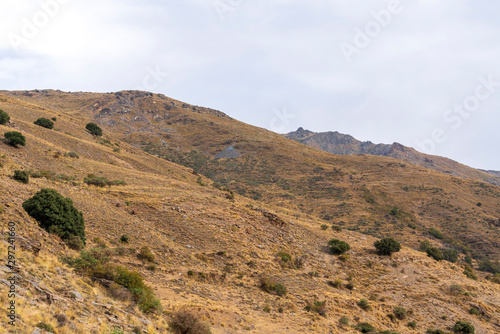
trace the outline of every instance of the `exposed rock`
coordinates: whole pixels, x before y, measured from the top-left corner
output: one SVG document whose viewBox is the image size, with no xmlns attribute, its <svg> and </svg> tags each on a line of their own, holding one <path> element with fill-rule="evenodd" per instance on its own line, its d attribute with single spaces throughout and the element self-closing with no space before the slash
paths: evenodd
<svg viewBox="0 0 500 334">
<path fill-rule="evenodd" d="M 236 158 L 241 157 L 241 155 L 238 151 L 237 153 L 236 149 L 231 145 L 225 149 L 217 154 L 215 157 L 215 159 L 225 159 Z"/>
</svg>

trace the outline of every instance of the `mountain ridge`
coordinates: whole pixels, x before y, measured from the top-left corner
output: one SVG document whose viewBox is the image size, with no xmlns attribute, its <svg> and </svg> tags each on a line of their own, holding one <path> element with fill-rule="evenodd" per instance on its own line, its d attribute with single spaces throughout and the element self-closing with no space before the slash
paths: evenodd
<svg viewBox="0 0 500 334">
<path fill-rule="evenodd" d="M 430 155 L 419 152 L 413 148 L 405 146 L 396 142 L 392 144 L 375 144 L 370 141 L 359 141 L 352 136 L 347 134 L 342 134 L 336 131 L 332 132 L 315 132 L 301 128 L 297 130 L 283 135 L 285 137 L 326 152 L 341 155 L 347 155 L 364 154 L 391 157 L 412 163 L 423 167 L 432 169 L 457 176 L 482 180 L 496 185 L 500 185 L 500 172 L 491 171 L 487 171 L 470 167 L 445 157 Z"/>
</svg>

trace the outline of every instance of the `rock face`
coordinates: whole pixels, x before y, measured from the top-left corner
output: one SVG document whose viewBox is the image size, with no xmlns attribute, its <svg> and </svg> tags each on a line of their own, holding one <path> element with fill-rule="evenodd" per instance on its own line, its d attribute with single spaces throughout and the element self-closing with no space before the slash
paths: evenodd
<svg viewBox="0 0 500 334">
<path fill-rule="evenodd" d="M 241 155 L 238 151 L 237 153 L 236 149 L 231 145 L 225 149 L 217 154 L 215 157 L 217 159 L 223 159 L 236 158 L 241 157 Z"/>
<path fill-rule="evenodd" d="M 479 170 L 469 167 L 447 158 L 437 156 L 433 156 L 421 153 L 410 147 L 405 146 L 398 143 L 388 144 L 375 144 L 369 141 L 362 142 L 349 135 L 338 133 L 340 132 L 329 132 L 317 133 L 303 129 L 301 126 L 298 130 L 284 135 L 285 137 L 323 151 L 339 155 L 347 155 L 364 154 L 390 157 L 401 160 L 424 167 L 440 171 L 451 175 L 482 180 L 495 185 L 500 185 L 500 172 Z"/>
</svg>

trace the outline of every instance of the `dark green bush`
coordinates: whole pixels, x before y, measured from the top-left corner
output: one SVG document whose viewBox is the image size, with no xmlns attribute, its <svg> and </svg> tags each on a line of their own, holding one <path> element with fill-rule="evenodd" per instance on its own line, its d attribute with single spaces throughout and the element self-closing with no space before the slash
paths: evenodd
<svg viewBox="0 0 500 334">
<path fill-rule="evenodd" d="M 48 189 L 44 188 L 35 194 L 34 196 L 23 203 L 23 207 L 30 216 L 37 220 L 40 226 L 49 232 L 59 236 L 64 240 L 68 240 L 73 236 L 78 236 L 85 245 L 85 227 L 82 213 L 75 208 L 71 199 L 64 197 L 52 189 Z"/>
<path fill-rule="evenodd" d="M 371 305 L 369 304 L 368 300 L 364 299 L 361 299 L 358 303 L 357 302 L 358 306 L 364 310 L 369 310 L 371 309 Z"/>
<path fill-rule="evenodd" d="M 396 306 L 394 309 L 394 315 L 397 319 L 402 320 L 406 319 L 407 315 L 407 311 L 404 307 Z"/>
<path fill-rule="evenodd" d="M 97 136 L 102 136 L 102 129 L 94 123 L 88 123 L 86 126 L 86 128 L 92 135 Z"/>
<path fill-rule="evenodd" d="M 419 251 L 426 252 L 427 250 L 428 249 L 432 247 L 431 242 L 430 244 L 429 240 L 425 239 L 426 240 L 421 241 L 419 247 Z"/>
<path fill-rule="evenodd" d="M 184 334 L 211 334 L 211 331 L 208 325 L 200 319 L 198 312 L 185 309 L 181 309 L 173 314 L 169 323 L 170 327 L 174 330 L 175 333 Z"/>
<path fill-rule="evenodd" d="M 444 331 L 437 329 L 438 330 L 430 329 L 429 329 L 425 332 L 428 334 L 449 334 L 448 332 L 444 332 Z"/>
<path fill-rule="evenodd" d="M 391 210 L 391 215 L 397 216 L 396 215 L 398 214 L 399 210 L 397 207 L 393 207 Z"/>
<path fill-rule="evenodd" d="M 453 328 L 453 332 L 455 333 L 466 334 L 473 334 L 475 333 L 475 329 L 473 325 L 471 323 L 464 321 L 458 321 Z"/>
<path fill-rule="evenodd" d="M 428 230 L 428 233 L 438 239 L 443 239 L 444 237 L 444 236 L 441 232 L 434 228 L 432 228 Z"/>
<path fill-rule="evenodd" d="M 14 177 L 13 175 L 14 180 L 16 180 L 22 183 L 27 184 L 29 183 L 29 175 L 26 171 L 16 170 L 14 172 Z"/>
<path fill-rule="evenodd" d="M 370 324 L 365 322 L 366 323 L 361 323 L 354 327 L 357 329 L 357 330 L 363 333 L 368 333 L 373 332 L 376 330 L 375 327 Z"/>
<path fill-rule="evenodd" d="M 53 333 L 55 332 L 53 326 L 51 324 L 43 322 L 40 322 L 35 326 L 43 330 L 48 332 Z"/>
<path fill-rule="evenodd" d="M 12 146 L 17 147 L 17 145 L 25 146 L 26 142 L 26 140 L 24 136 L 19 132 L 15 131 L 5 132 L 4 136 L 6 139 L 8 144 Z"/>
<path fill-rule="evenodd" d="M 379 255 L 387 255 L 389 256 L 396 252 L 398 252 L 401 250 L 401 246 L 399 242 L 392 238 L 386 238 L 379 240 L 374 243 L 375 248 L 378 250 Z"/>
<path fill-rule="evenodd" d="M 339 255 L 344 253 L 350 250 L 350 245 L 347 243 L 343 241 L 336 239 L 331 239 L 328 243 L 329 247 L 330 245 L 330 250 L 332 254 Z"/>
<path fill-rule="evenodd" d="M 129 237 L 126 235 L 122 235 L 120 238 L 120 242 L 123 243 L 128 243 L 129 241 Z"/>
<path fill-rule="evenodd" d="M 342 232 L 342 227 L 337 225 L 333 225 L 331 226 L 332 230 L 334 230 L 336 232 Z"/>
<path fill-rule="evenodd" d="M 435 247 L 431 247 L 426 250 L 428 256 L 431 257 L 437 261 L 440 261 L 444 259 L 444 256 L 440 249 L 439 249 Z"/>
<path fill-rule="evenodd" d="M 500 273 L 500 264 L 497 262 L 492 262 L 491 260 L 487 259 L 486 260 L 480 261 L 479 264 L 479 270 L 481 271 L 488 272 L 494 274 Z"/>
<path fill-rule="evenodd" d="M 458 251 L 454 249 L 449 248 L 445 248 L 441 250 L 443 254 L 445 260 L 449 262 L 456 263 L 458 259 Z"/>
<path fill-rule="evenodd" d="M 9 122 L 10 121 L 10 117 L 6 112 L 1 109 L 0 110 L 0 124 L 3 125 Z"/>
<path fill-rule="evenodd" d="M 409 328 L 416 329 L 417 327 L 417 323 L 414 321 L 412 321 L 407 324 L 407 325 Z"/>
<path fill-rule="evenodd" d="M 39 118 L 33 123 L 35 124 L 42 127 L 49 129 L 53 129 L 54 125 L 54 124 L 50 119 L 44 118 Z"/>
</svg>

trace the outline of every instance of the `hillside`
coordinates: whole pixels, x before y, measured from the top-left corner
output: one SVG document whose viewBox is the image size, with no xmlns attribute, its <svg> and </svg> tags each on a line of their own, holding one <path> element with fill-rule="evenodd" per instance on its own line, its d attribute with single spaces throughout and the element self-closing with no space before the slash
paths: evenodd
<svg viewBox="0 0 500 334">
<path fill-rule="evenodd" d="M 327 132 L 317 133 L 299 128 L 298 130 L 284 135 L 285 137 L 326 152 L 342 155 L 347 155 L 366 154 L 390 157 L 408 162 L 423 167 L 432 169 L 457 176 L 485 181 L 496 185 L 500 185 L 500 172 L 480 170 L 469 167 L 447 158 L 424 154 L 410 147 L 405 146 L 398 143 L 388 144 L 375 144 L 369 141 L 362 142 L 349 135 L 338 133 L 340 132 Z"/>
<path fill-rule="evenodd" d="M 483 259 L 497 260 L 500 253 L 500 188 L 481 181 L 460 178 L 390 158 L 374 156 L 339 156 L 319 151 L 273 133 L 239 122 L 216 110 L 194 106 L 156 94 L 133 91 L 105 94 L 49 91 L 0 92 L 0 108 L 9 113 L 11 122 L 0 126 L 2 132 L 21 131 L 26 137 L 26 146 L 17 148 L 1 143 L 0 196 L 2 230 L 6 231 L 8 222 L 15 222 L 17 234 L 18 327 L 8 332 L 31 333 L 39 322 L 49 323 L 60 333 L 110 333 L 113 328 L 121 328 L 126 332 L 167 333 L 172 314 L 182 306 L 192 309 L 211 326 L 212 333 L 359 333 L 352 325 L 368 322 L 380 330 L 402 333 L 421 333 L 430 328 L 449 331 L 459 319 L 473 323 L 478 333 L 497 333 L 500 329 L 500 285 L 489 280 L 488 274 L 476 270 Z M 62 258 L 79 256 L 57 237 L 46 232 L 22 209 L 22 203 L 42 188 L 52 188 L 72 200 L 85 219 L 88 250 L 95 246 L 110 254 L 111 262 L 139 272 L 160 300 L 164 310 L 145 314 L 131 300 L 121 300 L 109 288 L 74 271 Z M 462 252 L 457 263 L 439 262 L 416 250 L 423 239 L 438 247 L 455 247 Z M 389 257 L 376 255 L 373 244 L 379 237 L 391 235 L 403 243 L 403 249 Z M 329 254 L 328 239 L 341 238 L 352 246 L 346 257 Z M 267 292 L 259 287 L 260 276 L 275 280 L 287 288 L 284 296 Z M 88 173 L 126 183 L 102 188 L 83 183 Z M 12 176 L 17 169 L 35 171 L 28 184 L 17 183 Z M 477 280 L 464 274 L 464 255 L 471 255 Z M 54 130 L 46 129 L 32 123 L 39 117 L 56 118 Z M 84 129 L 87 122 L 96 122 L 104 131 L 103 137 L 94 137 Z M 213 159 L 231 145 L 242 157 L 227 159 Z M 144 245 L 152 248 L 155 265 L 137 256 Z M 6 284 L 10 270 L 0 266 L 0 284 Z M 57 314 L 65 314 L 68 323 L 58 328 Z M 6 238 L 0 245 L 2 259 L 7 257 Z M 430 227 L 442 231 L 441 239 L 429 234 Z M 407 312 L 394 317 L 395 307 L 403 307 Z M 366 299 L 372 308 L 358 306 L 361 299 Z M 10 300 L 3 292 L 0 298 L 4 306 Z M 129 236 L 129 243 L 119 242 L 122 235 Z M 3 320 L 0 329 L 9 328 Z"/>
</svg>

